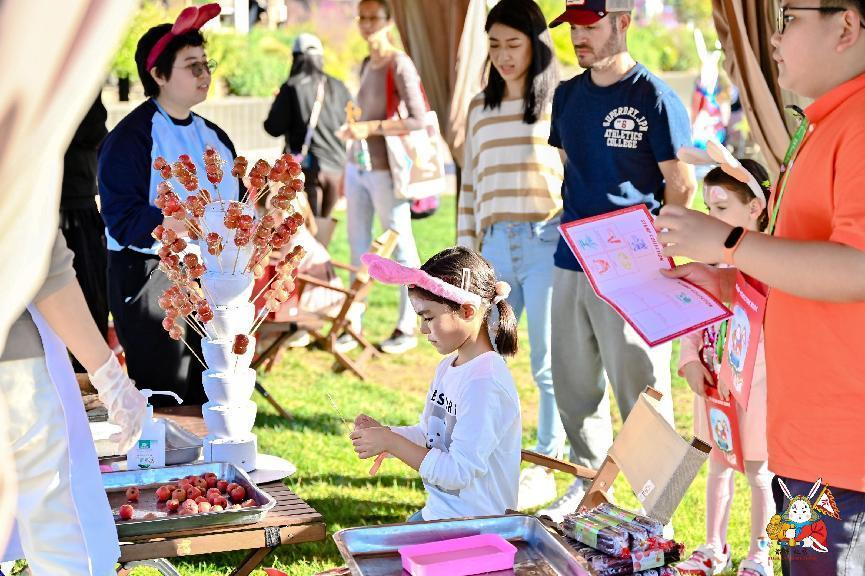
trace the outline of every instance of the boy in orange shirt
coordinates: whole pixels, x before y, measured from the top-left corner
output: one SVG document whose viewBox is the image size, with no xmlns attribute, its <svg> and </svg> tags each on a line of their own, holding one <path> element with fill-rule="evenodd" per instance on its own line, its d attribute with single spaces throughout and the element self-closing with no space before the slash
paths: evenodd
<svg viewBox="0 0 865 576">
<path fill-rule="evenodd" d="M 861 362 L 865 309 L 865 0 L 783 0 L 778 15 L 778 29 L 772 39 L 781 87 L 815 100 L 805 111 L 773 195 L 769 235 L 748 234 L 701 213 L 674 206 L 665 207 L 655 222 L 667 255 L 687 257 L 705 263 L 726 262 L 771 287 L 764 324 L 768 395 L 767 425 L 769 468 L 787 484 L 792 495 L 806 495 L 818 477 L 831 487 L 841 518 L 823 517 L 828 532 L 826 547 L 803 547 L 797 536 L 806 526 L 790 528 L 794 545 L 787 550 L 792 575 L 865 574 L 865 428 L 862 423 L 865 400 L 865 376 Z M 697 263 L 678 267 L 670 275 L 687 278 L 731 300 L 735 269 L 718 270 Z"/>
</svg>

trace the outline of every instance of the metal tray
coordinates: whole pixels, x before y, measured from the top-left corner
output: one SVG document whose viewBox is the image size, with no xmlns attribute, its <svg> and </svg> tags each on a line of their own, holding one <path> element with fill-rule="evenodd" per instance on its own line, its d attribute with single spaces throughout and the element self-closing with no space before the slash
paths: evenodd
<svg viewBox="0 0 865 576">
<path fill-rule="evenodd" d="M 187 430 L 172 420 L 167 418 L 162 420 L 166 423 L 166 453 L 165 458 L 167 466 L 191 463 L 202 458 L 202 440 L 198 436 Z M 125 466 L 125 454 L 118 454 L 117 445 L 106 438 L 96 440 L 97 436 L 105 436 L 105 434 L 94 433 L 95 444 L 98 458 L 110 461 L 122 459 Z M 113 426 L 112 424 L 97 421 L 90 424 L 92 433 L 99 426 Z"/>
<path fill-rule="evenodd" d="M 118 534 L 120 538 L 178 531 L 210 526 L 220 526 L 253 523 L 261 520 L 276 503 L 273 497 L 255 485 L 244 471 L 229 463 L 212 462 L 143 470 L 102 473 L 103 484 L 115 517 Z M 242 485 L 246 490 L 248 498 L 253 498 L 261 504 L 255 507 L 183 516 L 167 513 L 163 504 L 157 504 L 155 491 L 159 486 L 190 475 L 201 475 L 213 471 L 219 478 Z M 126 503 L 125 490 L 131 486 L 138 486 L 141 490 L 141 495 L 132 520 L 122 521 L 117 517 L 118 508 Z M 151 512 L 157 515 L 156 519 L 144 520 L 143 516 Z"/>
<path fill-rule="evenodd" d="M 402 546 L 489 533 L 497 533 L 517 547 L 514 569 L 492 573 L 497 575 L 536 576 L 588 576 L 592 574 L 584 559 L 576 556 L 574 552 L 560 537 L 549 532 L 536 517 L 523 515 L 500 516 L 390 525 L 344 529 L 334 534 L 333 539 L 353 576 L 405 576 L 398 551 Z"/>
</svg>

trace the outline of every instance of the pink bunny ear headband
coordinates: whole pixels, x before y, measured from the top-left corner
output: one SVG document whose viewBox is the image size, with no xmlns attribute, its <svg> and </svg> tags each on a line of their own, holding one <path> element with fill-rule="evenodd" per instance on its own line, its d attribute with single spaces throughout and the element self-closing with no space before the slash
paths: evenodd
<svg viewBox="0 0 865 576">
<path fill-rule="evenodd" d="M 383 283 L 398 285 L 416 286 L 440 297 L 461 305 L 469 303 L 479 308 L 484 301 L 480 295 L 432 276 L 422 270 L 405 266 L 394 261 L 368 252 L 361 257 L 362 262 L 367 266 L 370 276 Z M 496 283 L 496 294 L 492 304 L 497 304 L 508 296 L 510 292 L 510 286 L 505 282 L 501 281 Z M 464 269 L 463 284 L 470 284 L 470 269 Z"/>
<path fill-rule="evenodd" d="M 216 3 L 210 3 L 200 6 L 190 6 L 181 11 L 171 29 L 159 39 L 150 51 L 146 60 L 146 64 L 145 69 L 149 71 L 155 64 L 157 60 L 173 37 L 182 35 L 191 31 L 198 30 L 207 22 L 216 16 L 221 12 L 221 6 Z"/>
<path fill-rule="evenodd" d="M 676 155 L 683 162 L 694 165 L 717 164 L 725 173 L 748 186 L 764 209 L 767 205 L 767 201 L 763 187 L 749 171 L 743 167 L 739 160 L 732 155 L 727 148 L 715 141 L 709 139 L 705 150 L 693 147 L 682 147 Z M 704 187 L 704 199 L 710 191 L 712 199 L 724 199 L 723 192 L 715 187 Z"/>
</svg>

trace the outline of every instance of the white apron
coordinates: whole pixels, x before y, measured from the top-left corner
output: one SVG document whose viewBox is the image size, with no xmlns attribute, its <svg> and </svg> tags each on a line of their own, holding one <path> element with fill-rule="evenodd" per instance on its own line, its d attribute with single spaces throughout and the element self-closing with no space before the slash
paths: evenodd
<svg viewBox="0 0 865 576">
<path fill-rule="evenodd" d="M 88 556 L 90 570 L 88 576 L 104 576 L 115 573 L 115 565 L 120 555 L 117 533 L 112 512 L 104 491 L 96 453 L 77 383 L 66 348 L 35 307 L 31 305 L 28 309 L 38 329 L 42 341 L 48 372 L 62 403 L 66 436 L 69 440 L 68 463 L 75 515 L 86 547 L 73 553 Z M 16 525 L 0 561 L 4 562 L 24 557 Z"/>
</svg>

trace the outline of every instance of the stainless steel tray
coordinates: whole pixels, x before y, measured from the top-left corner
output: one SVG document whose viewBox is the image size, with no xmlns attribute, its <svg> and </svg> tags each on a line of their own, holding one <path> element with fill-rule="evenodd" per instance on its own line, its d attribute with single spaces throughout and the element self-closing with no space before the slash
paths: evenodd
<svg viewBox="0 0 865 576">
<path fill-rule="evenodd" d="M 496 575 L 539 576 L 588 576 L 592 574 L 587 565 L 560 537 L 549 532 L 536 517 L 522 515 L 501 516 L 353 528 L 342 530 L 333 535 L 333 539 L 353 576 L 399 576 L 404 574 L 398 549 L 408 545 L 489 533 L 499 534 L 518 548 L 513 571 L 492 572 Z"/>
<path fill-rule="evenodd" d="M 253 523 L 261 520 L 276 503 L 273 497 L 255 485 L 244 471 L 229 463 L 212 462 L 143 470 L 112 472 L 102 474 L 103 484 L 115 517 L 119 538 L 177 531 L 210 526 L 220 526 Z M 190 475 L 201 475 L 213 471 L 219 478 L 238 483 L 245 488 L 248 498 L 254 498 L 260 505 L 255 507 L 183 516 L 167 513 L 163 504 L 157 504 L 155 491 L 159 486 Z M 117 515 L 119 507 L 126 503 L 125 489 L 131 486 L 138 486 L 141 490 L 141 495 L 132 520 L 122 521 Z M 144 520 L 143 516 L 149 513 L 157 515 L 156 519 Z"/>
<path fill-rule="evenodd" d="M 166 425 L 166 465 L 170 466 L 194 462 L 202 458 L 202 439 L 170 419 L 165 418 L 164 421 Z M 104 458 L 109 461 L 121 459 L 125 461 L 125 454 L 119 454 L 117 450 L 117 444 L 107 439 L 95 440 L 98 434 L 94 433 L 97 455 L 100 459 Z M 95 427 L 110 425 L 105 422 L 95 421 L 90 424 L 92 433 Z"/>
</svg>

